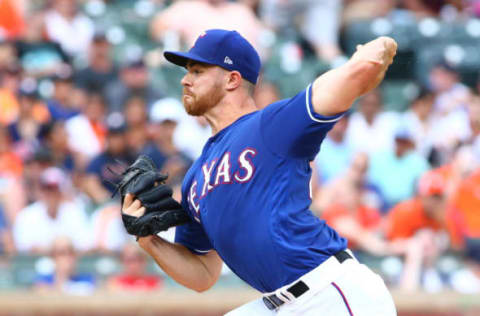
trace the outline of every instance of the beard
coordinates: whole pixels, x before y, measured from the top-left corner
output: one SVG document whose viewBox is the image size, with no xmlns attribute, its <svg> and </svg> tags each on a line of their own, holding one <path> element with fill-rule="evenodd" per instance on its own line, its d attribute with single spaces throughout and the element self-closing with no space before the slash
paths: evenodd
<svg viewBox="0 0 480 316">
<path fill-rule="evenodd" d="M 209 110 L 217 105 L 223 97 L 224 95 L 221 85 L 218 81 L 215 84 L 211 86 L 209 90 L 205 92 L 200 95 L 190 92 L 187 94 L 185 94 L 185 88 L 184 90 L 182 98 L 185 109 L 188 114 L 194 116 L 201 116 L 205 114 Z"/>
</svg>

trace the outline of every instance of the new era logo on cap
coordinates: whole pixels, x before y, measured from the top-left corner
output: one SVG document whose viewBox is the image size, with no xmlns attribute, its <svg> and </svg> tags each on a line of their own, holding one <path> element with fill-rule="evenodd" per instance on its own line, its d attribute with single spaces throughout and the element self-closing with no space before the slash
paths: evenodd
<svg viewBox="0 0 480 316">
<path fill-rule="evenodd" d="M 189 60 L 219 66 L 227 70 L 240 72 L 243 78 L 255 84 L 257 81 L 261 66 L 260 58 L 258 54 L 251 44 L 243 37 L 238 32 L 218 29 L 213 29 L 203 32 L 197 39 L 193 47 L 187 52 L 181 52 L 167 51 L 163 53 L 167 60 L 177 65 L 185 67 Z"/>
</svg>

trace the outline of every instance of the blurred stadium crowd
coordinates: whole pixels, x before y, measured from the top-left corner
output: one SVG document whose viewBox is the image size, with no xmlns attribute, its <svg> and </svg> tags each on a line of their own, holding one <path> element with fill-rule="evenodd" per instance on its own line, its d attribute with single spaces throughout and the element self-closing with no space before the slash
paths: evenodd
<svg viewBox="0 0 480 316">
<path fill-rule="evenodd" d="M 119 201 L 110 199 L 118 174 L 142 152 L 152 157 L 161 170 L 168 173 L 177 198 L 183 175 L 200 152 L 211 131 L 204 120 L 187 116 L 180 101 L 182 70 L 164 63 L 162 52 L 166 49 L 188 49 L 203 30 L 211 28 L 235 29 L 249 39 L 260 52 L 265 66 L 254 96 L 260 108 L 280 98 L 291 97 L 324 71 L 342 64 L 358 45 L 381 35 L 393 36 L 399 43 L 398 56 L 381 87 L 360 99 L 351 112 L 339 121 L 325 139 L 320 153 L 312 164 L 312 210 L 349 239 L 349 246 L 385 278 L 391 287 L 411 291 L 424 290 L 433 292 L 448 289 L 467 293 L 480 292 L 480 80 L 480 1 L 442 0 L 152 0 L 37 0 L 2 0 L 0 9 L 0 290 L 30 288 L 40 291 L 59 291 L 85 295 L 97 289 L 155 291 L 168 282 L 125 233 L 121 222 Z M 168 231 L 164 238 L 171 238 L 174 232 Z"/>
</svg>

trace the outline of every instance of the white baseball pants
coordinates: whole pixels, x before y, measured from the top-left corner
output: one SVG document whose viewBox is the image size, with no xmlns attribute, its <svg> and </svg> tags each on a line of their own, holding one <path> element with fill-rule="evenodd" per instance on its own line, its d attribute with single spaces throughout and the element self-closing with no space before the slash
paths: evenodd
<svg viewBox="0 0 480 316">
<path fill-rule="evenodd" d="M 268 309 L 261 298 L 241 306 L 224 316 L 261 316 L 265 315 L 290 316 L 378 316 L 397 316 L 393 300 L 383 280 L 366 266 L 353 259 L 346 260 L 341 265 L 335 258 L 331 258 L 308 274 L 310 278 L 305 278 L 305 283 L 311 288 L 298 298 L 284 304 L 274 311 Z M 300 280 L 304 280 L 303 276 Z"/>
</svg>

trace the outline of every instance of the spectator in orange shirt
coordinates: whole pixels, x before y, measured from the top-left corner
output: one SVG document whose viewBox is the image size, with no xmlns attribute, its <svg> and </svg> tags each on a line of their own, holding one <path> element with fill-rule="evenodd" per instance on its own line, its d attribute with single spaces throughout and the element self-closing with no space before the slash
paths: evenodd
<svg viewBox="0 0 480 316">
<path fill-rule="evenodd" d="M 376 255 L 385 255 L 387 251 L 387 245 L 378 236 L 381 219 L 379 211 L 376 209 L 360 203 L 352 207 L 348 207 L 342 203 L 337 203 L 329 206 L 322 214 L 322 218 L 332 227 L 348 239 L 348 248 L 355 250 L 363 250 Z"/>
<path fill-rule="evenodd" d="M 11 139 L 6 127 L 0 124 L 0 202 L 4 210 L 4 214 L 8 223 L 13 222 L 17 214 L 26 204 L 26 194 L 23 183 L 24 166 L 21 158 L 13 150 Z"/>
<path fill-rule="evenodd" d="M 439 230 L 443 227 L 445 211 L 445 194 L 444 196 L 445 183 L 444 179 L 437 173 L 430 171 L 423 176 L 419 183 L 418 190 L 418 195 L 414 198 L 397 204 L 389 213 L 387 224 L 386 235 L 389 240 L 402 239 L 413 237 L 416 233 L 422 229 L 430 229 L 435 231 Z"/>
<path fill-rule="evenodd" d="M 428 174 L 435 174 L 436 177 L 440 177 L 444 184 L 443 194 L 445 199 L 445 226 L 441 228 L 447 228 L 449 233 L 450 241 L 454 247 L 461 247 L 463 244 L 463 232 L 466 230 L 465 225 L 466 221 L 465 216 L 469 217 L 468 221 L 472 223 L 476 222 L 474 218 L 477 214 L 465 215 L 471 210 L 480 209 L 475 207 L 476 198 L 474 193 L 475 183 L 475 178 L 472 174 L 477 166 L 480 166 L 475 155 L 470 146 L 463 146 L 458 149 L 451 162 L 438 168 L 429 171 Z M 480 227 L 480 224 L 476 227 Z"/>
<path fill-rule="evenodd" d="M 453 207 L 449 208 L 448 217 L 448 223 L 451 235 L 453 245 L 462 248 L 466 256 L 466 269 L 460 272 L 469 275 L 470 285 L 478 290 L 480 283 L 480 189 L 480 168 L 477 168 L 470 176 L 462 181 L 454 195 L 452 202 Z M 466 291 L 466 286 L 463 282 L 455 284 L 455 278 L 452 278 L 451 282 L 454 289 L 461 291 Z"/>
<path fill-rule="evenodd" d="M 9 135 L 7 130 L 5 126 L 0 125 L 0 174 L 3 176 L 7 175 L 16 177 L 20 177 L 22 174 L 22 170 L 23 168 L 21 159 L 11 150 L 11 143 Z"/>
<path fill-rule="evenodd" d="M 139 292 L 154 291 L 160 289 L 163 285 L 162 279 L 157 275 L 151 275 L 146 272 L 146 267 L 148 262 L 146 254 L 136 245 L 138 244 L 131 242 L 133 243 L 127 243 L 124 248 L 122 254 L 123 273 L 113 277 L 108 280 L 108 288 L 113 291 L 135 291 Z"/>
<path fill-rule="evenodd" d="M 14 38 L 18 36 L 23 32 L 25 28 L 24 11 L 25 8 L 24 1 L 14 0 L 4 0 L 0 2 L 0 29 L 3 35 L 4 36 L 10 39 Z"/>
<path fill-rule="evenodd" d="M 419 181 L 417 197 L 397 204 L 389 213 L 386 225 L 386 237 L 391 241 L 395 242 L 400 251 L 404 256 L 404 270 L 400 282 L 400 287 L 405 290 L 416 291 L 422 282 L 422 270 L 423 272 L 423 285 L 433 291 L 441 290 L 443 285 L 436 271 L 432 268 L 436 259 L 448 246 L 445 230 L 446 226 L 445 219 L 447 201 L 446 196 L 446 182 L 444 177 L 435 169 L 424 174 Z"/>
<path fill-rule="evenodd" d="M 7 65 L 7 68 L 0 71 L 0 124 L 5 125 L 11 124 L 18 118 L 20 106 L 16 94 L 18 90 L 19 86 L 20 75 L 21 69 L 16 65 Z"/>
<path fill-rule="evenodd" d="M 461 182 L 458 187 L 452 198 L 452 207 L 449 208 L 448 215 L 448 226 L 451 232 L 453 245 L 463 247 L 467 241 L 474 240 L 480 240 L 480 167 L 468 177 Z"/>
</svg>

